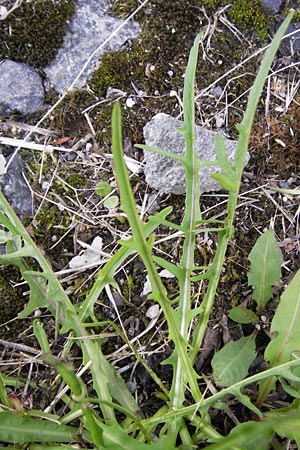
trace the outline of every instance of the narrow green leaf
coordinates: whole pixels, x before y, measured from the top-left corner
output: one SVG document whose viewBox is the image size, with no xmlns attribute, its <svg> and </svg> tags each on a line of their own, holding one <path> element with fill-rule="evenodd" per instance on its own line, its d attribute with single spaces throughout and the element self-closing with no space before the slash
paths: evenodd
<svg viewBox="0 0 300 450">
<path fill-rule="evenodd" d="M 253 311 L 243 307 L 237 307 L 233 308 L 229 311 L 228 316 L 233 320 L 238 323 L 245 324 L 256 323 L 260 320 L 259 319 L 255 313 Z"/>
<path fill-rule="evenodd" d="M 296 389 L 285 383 L 282 383 L 282 387 L 286 393 L 292 397 L 297 398 L 297 400 L 300 396 L 299 381 Z M 296 382 L 292 384 L 295 385 Z"/>
<path fill-rule="evenodd" d="M 77 428 L 43 420 L 38 420 L 18 415 L 9 411 L 0 412 L 0 440 L 4 442 L 11 443 L 43 442 L 58 442 L 56 443 L 64 442 L 68 443 L 73 441 L 77 442 L 81 440 L 77 437 Z"/>
<path fill-rule="evenodd" d="M 255 338 L 256 334 L 255 333 L 247 337 L 244 337 L 236 341 L 232 341 L 226 345 L 218 352 L 214 356 L 211 363 L 213 371 L 213 377 L 217 385 L 224 387 L 228 387 L 245 378 L 248 374 L 248 370 L 256 355 L 255 350 Z"/>
<path fill-rule="evenodd" d="M 51 351 L 47 336 L 42 323 L 37 319 L 36 318 L 33 322 L 33 331 L 36 338 L 37 339 L 40 346 L 44 355 L 51 355 Z"/>
<path fill-rule="evenodd" d="M 128 257 L 135 251 L 130 248 L 122 246 L 110 259 L 103 268 L 99 270 L 96 280 L 79 310 L 79 316 L 82 321 L 86 320 L 89 316 L 93 318 L 93 307 L 106 284 L 114 285 L 114 274 Z M 143 226 L 144 233 L 146 238 L 157 228 L 158 224 L 148 221 Z M 172 207 L 167 207 L 158 213 L 157 215 L 159 219 L 165 219 L 172 210 Z M 134 240 L 132 238 L 128 240 Z"/>
<path fill-rule="evenodd" d="M 85 385 L 81 378 L 77 376 L 73 368 L 73 367 L 62 361 L 57 361 L 56 368 L 72 392 L 72 398 L 75 402 L 79 402 L 83 400 L 86 394 Z"/>
<path fill-rule="evenodd" d="M 58 447 L 57 445 L 49 446 L 48 444 L 46 448 L 45 445 L 35 444 L 31 444 L 30 446 L 30 450 L 74 450 L 74 445 L 72 446 L 61 444 Z M 15 447 L 13 447 L 14 450 L 18 450 L 19 448 Z M 20 446 L 20 450 L 24 450 L 24 447 L 21 447 Z M 3 448 L 3 450 L 7 450 L 7 448 Z M 0 450 L 2 450 L 2 447 L 0 447 Z"/>
<path fill-rule="evenodd" d="M 167 270 L 172 274 L 179 280 L 182 280 L 184 275 L 184 271 L 182 267 L 176 265 L 168 261 L 163 258 L 155 256 L 153 256 L 153 261 L 162 267 L 162 268 Z"/>
<path fill-rule="evenodd" d="M 12 407 L 12 405 L 9 398 L 7 394 L 6 385 L 4 379 L 4 378 L 0 372 L 0 400 L 1 404 L 6 406 L 10 408 Z"/>
<path fill-rule="evenodd" d="M 231 166 L 229 162 L 225 144 L 222 134 L 218 133 L 215 136 L 215 148 L 217 156 L 217 160 L 219 164 L 222 171 L 226 174 L 230 171 L 232 170 Z"/>
<path fill-rule="evenodd" d="M 43 308 L 49 306 L 47 297 L 43 295 L 43 292 L 46 292 L 46 280 L 42 277 L 40 273 L 36 272 L 36 276 L 33 276 L 32 273 L 29 274 L 23 271 L 22 273 L 23 277 L 27 282 L 30 287 L 30 292 L 29 301 L 25 307 L 18 315 L 18 319 L 23 319 L 29 316 L 32 312 L 38 308 Z M 20 267 L 18 263 L 17 265 Z"/>
<path fill-rule="evenodd" d="M 288 189 L 282 188 L 281 188 L 273 186 L 268 186 L 268 189 L 270 189 L 283 194 L 286 195 L 293 195 L 291 196 L 298 195 L 296 196 L 300 195 L 300 191 L 299 187 L 295 188 L 296 189 L 292 189 L 286 188 Z"/>
<path fill-rule="evenodd" d="M 135 147 L 154 153 L 160 154 L 160 155 L 168 157 L 172 159 L 180 161 L 182 163 L 184 163 L 184 156 L 175 154 L 171 152 L 166 151 L 160 148 L 142 144 L 135 144 Z"/>
<path fill-rule="evenodd" d="M 235 171 L 232 167 L 229 161 L 223 136 L 218 132 L 215 137 L 215 148 L 217 156 L 217 162 L 221 169 L 222 173 L 215 173 L 210 176 L 217 181 L 223 187 L 230 192 L 235 192 L 238 186 L 237 181 L 237 175 Z"/>
<path fill-rule="evenodd" d="M 253 411 L 260 419 L 264 418 L 262 413 L 251 401 L 250 397 L 247 395 L 243 393 L 243 389 L 239 386 L 236 384 L 232 386 L 228 389 L 231 391 L 231 395 L 233 395 L 239 402 L 245 406 L 251 411 Z"/>
<path fill-rule="evenodd" d="M 272 295 L 272 286 L 280 284 L 281 275 L 281 271 L 280 269 L 282 261 L 282 255 L 279 247 L 276 241 L 274 232 L 273 230 L 269 230 L 261 235 L 250 252 L 249 259 L 251 263 L 251 267 L 248 276 L 248 284 L 254 286 L 253 296 L 258 306 L 258 311 L 261 313 L 263 309 L 270 299 Z"/>
<path fill-rule="evenodd" d="M 215 179 L 220 185 L 230 192 L 235 192 L 237 187 L 237 183 L 235 179 L 230 177 L 227 175 L 219 173 L 215 173 L 211 175 L 211 178 Z"/>
</svg>

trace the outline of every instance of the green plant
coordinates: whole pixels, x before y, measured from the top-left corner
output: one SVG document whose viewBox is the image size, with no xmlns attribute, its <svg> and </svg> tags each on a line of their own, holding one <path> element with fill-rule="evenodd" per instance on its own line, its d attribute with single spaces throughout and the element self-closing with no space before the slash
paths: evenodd
<svg viewBox="0 0 300 450">
<path fill-rule="evenodd" d="M 175 156 L 184 165 L 187 183 L 184 217 L 180 226 L 166 220 L 171 208 L 166 208 L 143 223 L 138 215 L 122 152 L 120 106 L 115 104 L 112 119 L 112 139 L 115 170 L 120 192 L 121 207 L 126 214 L 132 231 L 132 238 L 120 242 L 120 248 L 99 272 L 95 283 L 80 306 L 73 305 L 49 265 L 0 192 L 0 221 L 3 228 L 0 234 L 0 242 L 6 244 L 6 254 L 0 256 L 0 263 L 17 265 L 30 288 L 30 301 L 18 318 L 28 317 L 36 308 L 45 308 L 56 318 L 56 336 L 68 333 L 69 337 L 60 358 L 53 355 L 42 323 L 38 320 L 33 321 L 33 329 L 45 362 L 57 371 L 57 383 L 67 388 L 60 398 L 68 410 L 61 418 L 49 412 L 35 411 L 16 411 L 6 389 L 9 379 L 0 378 L 0 397 L 2 404 L 0 415 L 0 439 L 5 443 L 28 444 L 31 449 L 43 448 L 38 443 L 58 445 L 62 448 L 72 448 L 62 443 L 81 442 L 99 449 L 194 449 L 202 445 L 211 449 L 267 449 L 275 434 L 295 440 L 300 445 L 299 420 L 299 403 L 297 399 L 287 407 L 263 413 L 261 405 L 277 379 L 289 393 L 299 398 L 299 344 L 295 338 L 300 319 L 298 310 L 299 300 L 300 272 L 298 272 L 284 293 L 272 323 L 271 332 L 275 332 L 264 354 L 270 365 L 269 369 L 247 377 L 249 367 L 255 355 L 255 340 L 258 330 L 220 350 L 213 359 L 214 378 L 223 388 L 209 397 L 205 396 L 198 385 L 200 376 L 194 369 L 195 359 L 202 344 L 219 282 L 227 247 L 234 233 L 233 223 L 244 163 L 255 112 L 264 83 L 277 49 L 292 17 L 291 13 L 281 26 L 267 51 L 250 94 L 244 119 L 238 128 L 240 138 L 234 163 L 229 163 L 221 135 L 216 138 L 217 163 L 223 172 L 213 176 L 228 192 L 227 216 L 225 220 L 205 220 L 201 218 L 198 173 L 204 165 L 216 165 L 215 161 L 200 161 L 195 152 L 194 117 L 194 81 L 200 35 L 196 37 L 186 71 L 184 91 L 184 125 L 179 131 L 184 135 L 186 146 L 185 156 Z M 145 363 L 125 334 L 114 322 L 98 322 L 94 313 L 94 306 L 103 290 L 116 285 L 115 273 L 132 253 L 138 253 L 146 268 L 152 288 L 151 298 L 160 306 L 166 320 L 174 352 L 163 362 L 173 367 L 173 377 L 170 391 L 165 387 L 162 381 Z M 114 328 L 157 384 L 165 404 L 151 417 L 145 417 L 121 376 L 106 359 L 102 349 L 103 338 L 93 339 L 90 330 L 107 324 Z M 252 265 L 249 275 L 249 283 L 255 287 L 254 298 L 257 304 L 256 313 L 240 308 L 231 312 L 232 318 L 238 322 L 256 324 L 261 320 L 263 309 L 271 295 L 270 287 L 279 281 L 280 256 L 272 232 L 267 232 L 257 243 L 250 255 Z M 255 414 L 256 420 L 237 425 L 228 436 L 222 436 L 211 423 L 210 408 L 226 408 L 227 395 L 233 396 Z M 154 254 L 155 230 L 160 224 L 182 232 L 184 236 L 182 256 L 178 266 Z M 195 262 L 195 235 L 212 230 L 218 235 L 218 245 L 212 264 L 208 266 L 197 266 Z M 171 301 L 158 272 L 158 267 L 166 269 L 176 277 L 179 287 L 178 299 Z M 194 307 L 192 299 L 192 285 L 201 280 L 206 280 L 207 287 L 201 306 Z M 80 347 L 82 354 L 81 368 L 75 369 L 67 360 L 76 345 Z M 260 385 L 256 405 L 244 390 L 250 384 Z M 173 154 L 163 150 L 142 146 L 145 150 L 157 152 L 174 158 Z M 36 260 L 40 270 L 30 270 L 30 259 Z M 190 337 L 190 325 L 195 317 L 199 320 Z M 282 320 L 282 314 L 288 311 L 291 323 Z M 275 273 L 270 271 L 269 262 L 271 258 L 275 263 Z M 260 264 L 261 272 L 255 272 L 255 264 Z M 87 378 L 92 380 L 93 390 L 88 386 Z M 236 352 L 244 357 L 236 358 Z"/>
</svg>

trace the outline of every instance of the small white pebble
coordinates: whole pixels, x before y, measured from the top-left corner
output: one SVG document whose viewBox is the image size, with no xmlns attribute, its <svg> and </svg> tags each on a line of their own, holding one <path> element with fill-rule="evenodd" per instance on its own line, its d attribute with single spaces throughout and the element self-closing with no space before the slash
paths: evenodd
<svg viewBox="0 0 300 450">
<path fill-rule="evenodd" d="M 154 319 L 158 317 L 160 312 L 160 308 L 158 304 L 156 304 L 151 306 L 150 306 L 146 313 L 146 317 L 148 317 L 150 319 Z"/>
<path fill-rule="evenodd" d="M 6 7 L 4 6 L 0 6 L 0 20 L 4 20 L 6 18 L 7 14 L 7 12 L 8 12 Z"/>
<path fill-rule="evenodd" d="M 130 108 L 131 108 L 135 105 L 135 101 L 131 98 L 127 98 L 126 102 L 126 106 Z"/>
<path fill-rule="evenodd" d="M 49 189 L 50 185 L 51 184 L 47 181 L 44 181 L 42 184 L 42 189 L 45 190 Z"/>
<path fill-rule="evenodd" d="M 218 114 L 215 116 L 215 120 L 216 126 L 217 128 L 221 128 L 224 125 L 225 121 L 224 116 L 222 114 Z"/>
</svg>

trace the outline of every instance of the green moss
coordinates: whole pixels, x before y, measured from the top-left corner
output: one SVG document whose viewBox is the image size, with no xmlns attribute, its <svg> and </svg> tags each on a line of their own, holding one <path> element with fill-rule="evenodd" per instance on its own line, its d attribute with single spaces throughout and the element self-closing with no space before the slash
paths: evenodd
<svg viewBox="0 0 300 450">
<path fill-rule="evenodd" d="M 260 37 L 264 38 L 267 34 L 268 19 L 261 7 L 261 0 L 254 0 L 250 2 L 247 0 L 232 0 L 230 3 L 231 6 L 226 10 L 228 16 L 233 23 L 239 26 L 244 30 L 251 28 L 258 33 Z M 161 7 L 161 3 L 164 3 L 167 8 L 169 4 L 174 6 L 174 17 L 176 17 L 176 11 L 180 11 L 181 16 L 190 16 L 190 9 L 194 8 L 194 14 L 201 9 L 201 5 L 205 8 L 208 16 L 211 16 L 218 10 L 229 4 L 228 0 L 205 0 L 185 2 L 176 2 L 175 6 L 174 2 L 162 1 L 153 2 L 149 5 L 155 5 L 156 9 Z M 120 17 L 124 17 L 134 10 L 138 6 L 139 2 L 132 0 L 125 3 L 121 0 L 120 1 L 116 1 L 112 7 L 112 11 Z"/>
<path fill-rule="evenodd" d="M 298 22 L 296 21 L 300 21 L 300 10 L 294 10 L 293 21 Z M 285 8 L 284 13 L 286 15 L 288 15 L 291 10 L 290 8 Z M 297 2 L 297 6 L 299 9 L 300 5 L 300 1 Z"/>
<path fill-rule="evenodd" d="M 79 189 L 84 187 L 86 183 L 86 177 L 83 175 L 78 173 L 74 173 L 67 178 L 66 181 L 68 184 L 76 189 Z"/>
<path fill-rule="evenodd" d="M 49 208 L 45 207 L 41 209 L 36 219 L 34 228 L 36 237 L 38 236 L 43 239 L 51 237 L 52 234 L 61 235 L 64 233 L 70 224 L 71 219 L 63 212 L 59 212 L 55 205 L 51 205 Z"/>
<path fill-rule="evenodd" d="M 253 0 L 250 2 L 247 0 L 238 0 L 232 2 L 232 8 L 227 12 L 231 20 L 238 25 L 240 25 L 242 29 L 249 29 L 253 28 L 258 34 L 261 38 L 265 38 L 267 35 L 267 25 L 268 21 L 267 17 L 263 12 L 260 6 L 260 0 Z"/>
<path fill-rule="evenodd" d="M 127 88 L 128 86 L 130 75 L 130 64 L 129 55 L 124 51 L 116 51 L 103 55 L 99 68 L 95 72 L 89 84 L 90 84 L 98 95 L 106 95 L 107 87 L 120 88 Z"/>
<path fill-rule="evenodd" d="M 127 301 L 130 301 L 132 294 L 135 290 L 137 285 L 132 275 L 130 273 L 126 278 L 126 279 L 122 288 L 122 293 L 124 297 Z"/>
<path fill-rule="evenodd" d="M 261 7 L 261 1 L 259 0 L 247 1 L 249 0 L 232 0 L 231 5 L 226 12 L 230 20 L 239 27 L 243 30 L 247 30 L 251 29 L 254 31 L 256 31 L 261 38 L 265 38 L 267 35 L 268 19 Z M 212 14 L 217 9 L 226 6 L 229 2 L 225 0 L 203 0 L 200 2 L 207 10 L 208 15 Z"/>
<path fill-rule="evenodd" d="M 28 291 L 28 286 L 18 284 L 22 281 L 21 273 L 17 267 L 10 265 L 4 265 L 0 267 L 0 318 L 1 316 L 0 325 L 0 334 L 2 339 L 11 339 L 18 336 L 24 329 L 24 322 L 17 320 L 17 316 L 23 309 L 29 298 L 23 295 L 25 291 Z"/>
<path fill-rule="evenodd" d="M 71 17 L 75 10 L 76 1 L 58 0 L 60 1 L 46 0 L 36 0 L 38 1 L 23 2 L 14 12 L 10 14 L 6 20 L 0 22 L 0 59 L 8 58 L 17 61 L 26 63 L 36 68 L 42 68 L 49 64 L 55 56 L 57 50 L 62 43 L 67 22 Z"/>
<path fill-rule="evenodd" d="M 266 37 L 267 24 L 268 22 L 267 17 L 261 7 L 261 0 L 254 0 L 250 2 L 247 0 L 233 0 L 230 7 L 226 11 L 231 21 L 237 25 L 239 25 L 243 30 L 251 28 L 258 32 L 261 37 Z M 203 6 L 208 8 L 208 13 L 214 13 L 212 11 L 225 6 L 228 5 L 228 1 L 224 0 L 219 1 L 217 0 L 202 0 L 201 3 Z"/>
<path fill-rule="evenodd" d="M 78 137 L 84 136 L 90 132 L 87 122 L 81 111 L 96 102 L 95 97 L 83 90 L 75 90 L 74 92 L 70 92 L 59 105 L 56 109 L 53 117 L 49 125 L 53 129 L 63 135 L 61 136 L 75 135 Z"/>
<path fill-rule="evenodd" d="M 205 1 L 192 0 L 188 2 L 181 0 L 170 1 L 157 0 L 150 2 L 140 13 L 139 18 L 142 29 L 141 35 L 136 39 L 131 41 L 121 50 L 105 55 L 102 59 L 89 84 L 97 96 L 105 96 L 109 87 L 120 89 L 130 95 L 136 95 L 133 86 L 146 94 L 141 102 L 131 109 L 123 107 L 123 134 L 130 137 L 135 144 L 143 141 L 142 128 L 155 112 L 165 112 L 176 116 L 178 112 L 177 99 L 168 95 L 172 89 L 182 95 L 183 79 L 189 51 L 195 36 L 203 26 L 207 25 L 207 18 L 200 7 L 204 6 L 208 17 L 213 17 L 214 13 L 229 2 L 221 1 Z M 197 88 L 201 90 L 242 60 L 249 51 L 249 45 L 246 39 L 241 41 L 226 27 L 219 23 L 211 38 L 211 54 L 209 58 L 205 57 L 200 53 L 197 75 Z M 255 31 L 261 36 L 265 36 L 267 28 L 266 18 L 259 6 L 259 1 L 249 2 L 242 0 L 235 0 L 225 14 L 241 29 L 251 33 Z M 100 146 L 110 147 L 110 120 L 111 108 L 101 106 L 94 123 Z M 242 76 L 232 81 L 230 87 L 233 97 L 238 97 L 253 84 L 253 76 Z M 128 15 L 138 5 L 138 1 L 125 2 L 121 0 L 113 3 L 112 11 L 119 16 Z M 256 73 L 258 63 L 252 59 L 248 66 L 235 73 Z M 235 138 L 235 126 L 243 117 L 230 115 L 229 129 Z M 212 117 L 217 110 L 211 110 Z"/>
</svg>

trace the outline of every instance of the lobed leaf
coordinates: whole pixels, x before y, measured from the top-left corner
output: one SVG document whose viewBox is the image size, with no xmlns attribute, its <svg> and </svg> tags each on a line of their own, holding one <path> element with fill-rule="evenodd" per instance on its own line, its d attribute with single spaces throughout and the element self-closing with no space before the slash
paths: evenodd
<svg viewBox="0 0 300 450">
<path fill-rule="evenodd" d="M 298 448 L 300 448 L 300 410 L 299 399 L 294 400 L 292 404 L 285 408 L 276 409 L 272 411 L 265 414 L 265 420 L 267 421 L 277 419 L 277 424 L 273 427 L 275 432 L 281 437 L 290 439 L 296 441 Z"/>
</svg>

